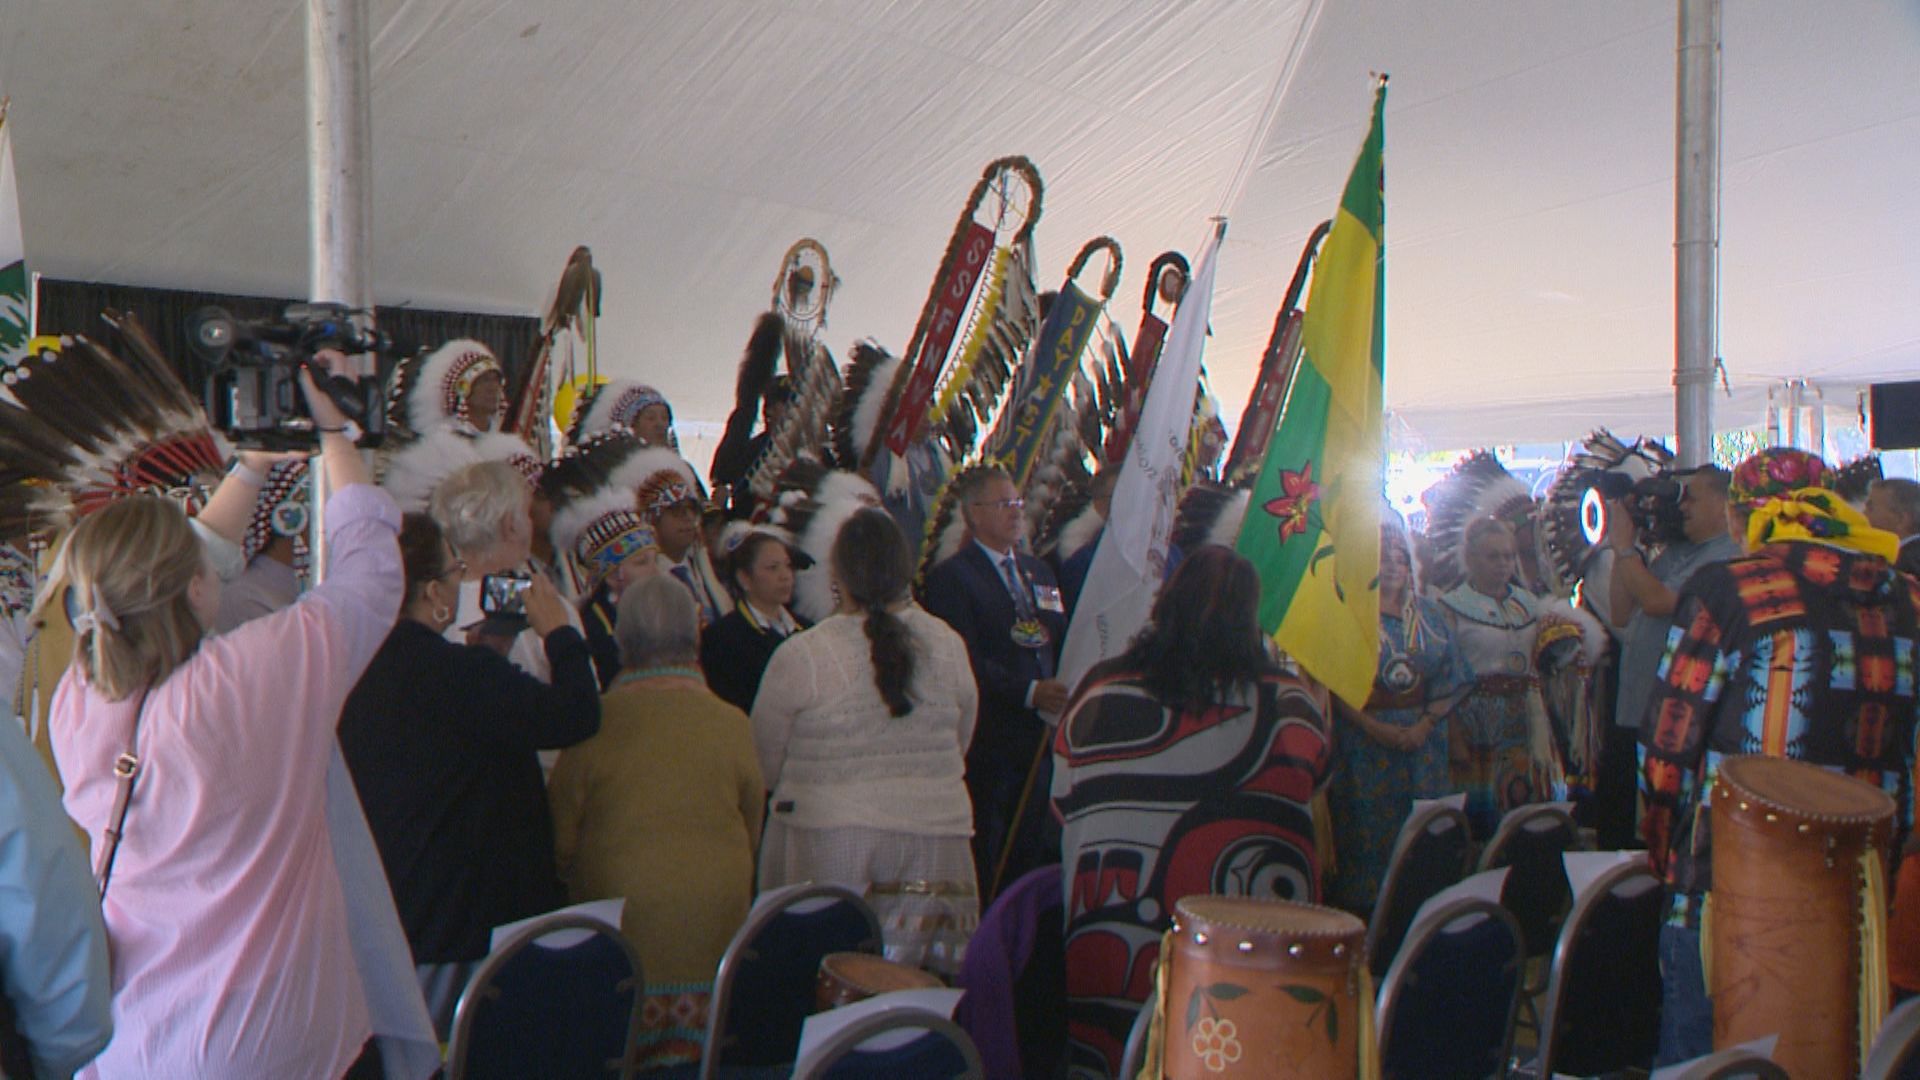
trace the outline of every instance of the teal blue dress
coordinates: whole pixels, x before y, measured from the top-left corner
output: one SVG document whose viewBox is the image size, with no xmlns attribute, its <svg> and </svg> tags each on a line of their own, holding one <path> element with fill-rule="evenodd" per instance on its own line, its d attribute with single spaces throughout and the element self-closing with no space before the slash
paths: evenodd
<svg viewBox="0 0 1920 1080">
<path fill-rule="evenodd" d="M 1333 904 L 1366 918 L 1372 909 L 1398 833 L 1415 799 L 1439 797 L 1455 791 L 1449 777 L 1447 713 L 1473 683 L 1473 673 L 1461 655 L 1444 616 L 1432 601 L 1418 596 L 1409 621 L 1396 611 L 1381 611 L 1381 647 L 1375 683 L 1367 711 L 1377 722 L 1410 728 L 1428 711 L 1442 716 L 1422 747 L 1414 753 L 1390 749 L 1370 740 L 1355 723 L 1336 722 L 1336 767 L 1328 790 L 1336 865 L 1329 894 Z"/>
</svg>

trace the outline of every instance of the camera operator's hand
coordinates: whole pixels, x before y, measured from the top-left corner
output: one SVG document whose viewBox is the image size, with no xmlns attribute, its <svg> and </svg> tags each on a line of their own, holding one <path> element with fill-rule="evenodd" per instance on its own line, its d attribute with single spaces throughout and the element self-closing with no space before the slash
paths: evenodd
<svg viewBox="0 0 1920 1080">
<path fill-rule="evenodd" d="M 321 431 L 320 440 L 322 460 L 331 492 L 357 484 L 372 484 L 372 479 L 365 462 L 353 442 L 344 433 L 348 420 L 334 402 L 317 387 L 308 369 L 303 367 L 298 376 L 300 385 L 308 403 L 310 414 Z M 335 350 L 323 350 L 315 355 L 316 362 L 325 364 L 330 372 L 337 372 L 347 363 L 347 357 Z"/>
<path fill-rule="evenodd" d="M 1606 499 L 1605 503 L 1607 514 L 1604 540 L 1616 553 L 1625 554 L 1634 549 L 1638 536 L 1638 527 L 1624 499 Z"/>
<path fill-rule="evenodd" d="M 550 580 L 536 568 L 531 574 L 531 580 L 523 595 L 524 608 L 530 626 L 542 639 L 555 630 L 570 625 L 566 603 Z"/>
</svg>

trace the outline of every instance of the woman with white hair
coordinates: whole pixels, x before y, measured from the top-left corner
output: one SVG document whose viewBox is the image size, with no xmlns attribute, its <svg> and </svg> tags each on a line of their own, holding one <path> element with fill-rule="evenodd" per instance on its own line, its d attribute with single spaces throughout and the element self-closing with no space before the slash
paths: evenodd
<svg viewBox="0 0 1920 1080">
<path fill-rule="evenodd" d="M 219 583 L 183 511 L 164 499 L 135 496 L 83 519 L 68 538 L 63 569 L 47 589 L 71 614 L 77 635 L 73 662 L 55 694 L 50 719 L 70 819 L 91 838 L 112 954 L 114 1039 L 90 1069 L 100 1075 L 226 1077 L 343 1075 L 359 1060 L 372 1032 L 368 1003 L 349 936 L 348 909 L 327 826 L 326 780 L 341 703 L 393 624 L 403 590 L 395 504 L 371 482 L 337 408 L 302 376 L 333 490 L 327 506 L 330 564 L 326 581 L 292 606 L 221 637 L 205 637 L 219 605 Z"/>
<path fill-rule="evenodd" d="M 646 1069 L 698 1061 L 715 967 L 749 910 L 765 795 L 747 717 L 709 691 L 697 664 L 699 629 L 693 600 L 679 581 L 654 575 L 628 586 L 620 597 L 615 631 L 624 670 L 603 699 L 600 734 L 560 754 L 549 788 L 560 872 L 574 901 L 624 896 L 623 932 L 640 953 L 649 998 L 639 1063 Z"/>
<path fill-rule="evenodd" d="M 427 510 L 465 566 L 453 618 L 446 626 L 445 637 L 457 643 L 487 643 L 502 651 L 516 666 L 546 682 L 552 678 L 542 636 L 526 628 L 510 636 L 491 633 L 492 628 L 479 626 L 486 617 L 481 604 L 483 580 L 490 575 L 512 573 L 532 577 L 541 573 L 531 562 L 533 491 L 522 472 L 506 462 L 488 461 L 467 466 L 451 474 L 432 491 Z M 577 615 L 568 609 L 568 624 L 580 630 Z"/>
</svg>

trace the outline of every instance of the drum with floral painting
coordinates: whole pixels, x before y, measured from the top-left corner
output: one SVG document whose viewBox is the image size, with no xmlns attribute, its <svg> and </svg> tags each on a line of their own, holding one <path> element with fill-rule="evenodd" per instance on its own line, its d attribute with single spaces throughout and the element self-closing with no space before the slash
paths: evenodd
<svg viewBox="0 0 1920 1080">
<path fill-rule="evenodd" d="M 1352 1080 L 1357 1076 L 1366 996 L 1362 990 L 1365 924 L 1351 914 L 1315 905 L 1217 896 L 1191 896 L 1177 902 L 1161 1006 L 1163 1022 L 1163 1075 L 1170 1080 L 1211 1080 L 1222 1077 Z"/>
</svg>

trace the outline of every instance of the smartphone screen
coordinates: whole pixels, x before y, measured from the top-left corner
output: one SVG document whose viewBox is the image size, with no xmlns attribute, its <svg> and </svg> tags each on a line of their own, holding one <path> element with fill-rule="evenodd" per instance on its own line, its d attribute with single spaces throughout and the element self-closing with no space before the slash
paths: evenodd
<svg viewBox="0 0 1920 1080">
<path fill-rule="evenodd" d="M 524 615 L 524 594 L 530 583 L 530 578 L 513 574 L 484 575 L 482 582 L 481 607 L 484 614 L 491 615 Z"/>
</svg>

